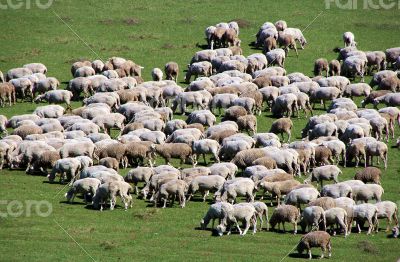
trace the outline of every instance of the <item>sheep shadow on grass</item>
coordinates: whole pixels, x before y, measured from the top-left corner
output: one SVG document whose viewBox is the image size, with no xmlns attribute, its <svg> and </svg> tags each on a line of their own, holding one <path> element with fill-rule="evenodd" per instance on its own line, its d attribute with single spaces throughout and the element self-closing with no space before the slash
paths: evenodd
<svg viewBox="0 0 400 262">
<path fill-rule="evenodd" d="M 309 257 L 310 256 L 306 253 L 300 254 L 296 252 L 297 253 L 293 253 L 289 254 L 289 257 L 294 258 L 308 259 Z M 316 255 L 312 254 L 312 259 L 316 259 L 320 258 L 320 255 Z"/>
</svg>

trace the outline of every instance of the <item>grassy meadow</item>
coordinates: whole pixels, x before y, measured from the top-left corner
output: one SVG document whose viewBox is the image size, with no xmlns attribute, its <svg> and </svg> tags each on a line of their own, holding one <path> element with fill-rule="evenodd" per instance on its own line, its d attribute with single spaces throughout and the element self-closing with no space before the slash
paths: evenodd
<svg viewBox="0 0 400 262">
<path fill-rule="evenodd" d="M 259 26 L 267 21 L 286 20 L 289 26 L 302 29 L 308 42 L 305 50 L 299 50 L 299 59 L 291 51 L 285 63 L 287 73 L 298 71 L 311 76 L 314 60 L 321 57 L 332 59 L 338 56 L 331 49 L 342 45 L 342 32 L 353 31 L 360 50 L 381 50 L 400 45 L 400 21 L 398 8 L 387 10 L 365 10 L 361 8 L 354 10 L 341 10 L 331 5 L 331 9 L 326 9 L 325 1 L 305 0 L 301 1 L 285 0 L 220 1 L 198 0 L 187 1 L 171 0 L 136 1 L 120 0 L 109 1 L 99 0 L 55 0 L 49 9 L 38 9 L 32 0 L 32 9 L 0 9 L 3 32 L 0 36 L 0 70 L 5 73 L 10 69 L 31 62 L 45 63 L 49 71 L 47 75 L 57 77 L 64 88 L 71 78 L 70 65 L 80 59 L 106 59 L 112 56 L 126 57 L 145 67 L 142 75 L 146 81 L 151 79 L 150 72 L 153 67 L 163 68 L 167 61 L 176 61 L 181 67 L 179 81 L 183 81 L 184 69 L 194 53 L 205 44 L 204 29 L 219 22 L 235 20 L 240 22 L 240 36 L 245 57 L 258 51 L 248 45 L 254 40 Z M 243 237 L 236 234 L 230 236 L 214 237 L 211 231 L 198 230 L 200 220 L 207 210 L 210 203 L 203 203 L 198 196 L 183 209 L 176 205 L 172 208 L 160 209 L 154 208 L 151 203 L 134 197 L 134 208 L 124 211 L 120 204 L 114 211 L 96 211 L 84 206 L 82 199 L 76 198 L 74 204 L 66 204 L 64 194 L 68 188 L 64 185 L 48 183 L 46 177 L 29 175 L 22 171 L 10 171 L 4 168 L 0 173 L 0 200 L 5 201 L 47 200 L 52 204 L 52 214 L 47 217 L 24 213 L 17 217 L 8 216 L 6 205 L 0 203 L 0 261 L 218 261 L 284 261 L 305 260 L 307 256 L 298 256 L 293 249 L 302 235 L 292 235 L 292 225 L 285 225 L 291 232 L 283 233 L 265 231 Z M 387 222 L 381 221 L 381 232 L 371 235 L 353 233 L 346 239 L 342 236 L 332 237 L 333 255 L 330 261 L 395 261 L 400 258 L 399 240 L 390 238 L 384 230 Z M 383 172 L 382 185 L 386 191 L 382 199 L 400 203 L 399 171 L 400 167 L 400 152 L 394 148 L 395 140 L 391 139 L 388 144 L 390 148 L 388 169 Z M 32 112 L 37 105 L 26 102 L 0 109 L 0 114 L 10 116 Z M 264 112 L 258 118 L 258 132 L 267 132 L 273 120 L 270 112 Z M 302 114 L 300 119 L 294 119 L 294 137 L 300 140 L 300 132 L 308 119 Z M 344 173 L 340 180 L 350 179 L 354 176 L 356 168 L 343 168 Z M 312 254 L 320 256 L 320 250 L 314 249 Z M 82 103 L 74 101 L 73 108 L 79 107 Z M 323 110 L 315 110 L 314 114 L 322 114 Z M 127 174 L 127 170 L 121 170 L 121 175 Z M 400 133 L 396 126 L 396 138 Z M 362 99 L 356 99 L 358 106 Z"/>
</svg>

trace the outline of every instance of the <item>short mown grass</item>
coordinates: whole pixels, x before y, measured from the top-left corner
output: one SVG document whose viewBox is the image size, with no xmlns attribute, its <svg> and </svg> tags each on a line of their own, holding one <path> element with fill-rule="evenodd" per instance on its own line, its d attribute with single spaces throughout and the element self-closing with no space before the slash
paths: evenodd
<svg viewBox="0 0 400 262">
<path fill-rule="evenodd" d="M 167 61 L 177 61 L 181 68 L 179 81 L 183 81 L 183 70 L 195 51 L 205 44 L 203 33 L 207 26 L 223 21 L 237 20 L 241 26 L 240 36 L 245 56 L 258 51 L 249 46 L 260 25 L 266 21 L 286 20 L 289 26 L 305 29 L 304 34 L 308 41 L 306 49 L 300 51 L 299 59 L 291 51 L 285 67 L 289 73 L 299 71 L 311 76 L 314 60 L 320 57 L 332 59 L 337 55 L 331 51 L 335 46 L 342 46 L 341 34 L 346 31 L 354 31 L 361 50 L 381 50 L 400 45 L 398 10 L 355 10 L 325 9 L 325 2 L 312 0 L 294 1 L 287 0 L 277 1 L 178 1 L 174 0 L 130 1 L 126 0 L 104 1 L 72 1 L 55 1 L 50 9 L 40 10 L 36 8 L 15 10 L 0 10 L 3 29 L 0 38 L 0 68 L 3 72 L 30 62 L 41 62 L 47 65 L 49 71 L 48 75 L 58 77 L 64 88 L 71 78 L 70 67 L 71 63 L 80 59 L 106 59 L 112 56 L 128 57 L 145 67 L 143 77 L 149 81 L 152 67 L 162 68 Z M 306 259 L 307 256 L 298 256 L 293 249 L 300 239 L 300 235 L 291 235 L 292 227 L 287 224 L 288 233 L 263 232 L 243 237 L 235 235 L 214 238 L 211 231 L 199 230 L 199 222 L 210 204 L 199 201 L 198 196 L 183 209 L 176 206 L 161 210 L 154 208 L 151 203 L 135 198 L 133 208 L 124 212 L 120 201 L 116 210 L 99 212 L 85 206 L 82 199 L 76 198 L 74 204 L 66 204 L 63 196 L 67 189 L 64 185 L 47 183 L 46 177 L 27 175 L 22 171 L 10 171 L 6 169 L 0 171 L 0 200 L 39 200 L 48 200 L 52 206 L 52 214 L 45 218 L 34 214 L 12 217 L 4 204 L 0 204 L 0 261 L 160 261 L 208 261 L 212 260 L 237 261 L 274 261 Z M 394 261 L 399 258 L 399 242 L 382 231 L 370 236 L 353 233 L 346 239 L 342 236 L 332 237 L 333 261 Z M 399 201 L 400 188 L 398 179 L 400 164 L 398 149 L 391 149 L 396 140 L 390 139 L 389 168 L 383 172 L 382 185 L 385 189 L 384 200 Z M 0 113 L 9 116 L 32 112 L 37 105 L 29 103 L 19 103 L 11 108 L 1 108 Z M 258 117 L 259 132 L 267 132 L 274 119 L 268 111 Z M 300 132 L 308 120 L 302 114 L 300 119 L 294 119 L 294 137 L 300 139 Z M 345 168 L 341 180 L 353 178 L 356 168 Z M 68 24 L 89 45 L 93 52 L 60 20 Z M 82 102 L 73 102 L 73 108 L 79 107 Z M 386 228 L 386 222 L 381 221 L 381 229 Z M 313 254 L 319 255 L 321 250 L 313 250 Z M 129 170 L 121 170 L 121 175 L 125 175 Z M 314 114 L 321 114 L 323 110 L 316 110 Z M 400 134 L 396 127 L 396 135 Z"/>
</svg>

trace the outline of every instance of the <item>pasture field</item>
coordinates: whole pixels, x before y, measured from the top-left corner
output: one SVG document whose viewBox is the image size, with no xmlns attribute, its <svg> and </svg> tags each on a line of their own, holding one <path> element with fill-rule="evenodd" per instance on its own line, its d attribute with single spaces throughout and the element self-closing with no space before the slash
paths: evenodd
<svg viewBox="0 0 400 262">
<path fill-rule="evenodd" d="M 241 27 L 240 36 L 245 56 L 259 51 L 249 46 L 260 25 L 267 21 L 286 20 L 289 26 L 303 29 L 309 45 L 303 50 L 299 50 L 299 59 L 291 51 L 285 64 L 288 73 L 298 71 L 311 76 L 314 60 L 321 57 L 332 59 L 337 55 L 331 50 L 337 46 L 342 46 L 342 33 L 349 30 L 355 34 L 360 50 L 382 50 L 400 45 L 400 19 L 398 7 L 387 10 L 363 9 L 361 3 L 356 10 L 345 10 L 337 8 L 331 0 L 331 9 L 326 9 L 325 1 L 305 0 L 301 1 L 285 0 L 218 1 L 200 0 L 187 1 L 171 0 L 134 1 L 122 0 L 105 1 L 101 0 L 70 1 L 55 0 L 49 9 L 38 9 L 32 1 L 32 8 L 0 9 L 3 30 L 0 36 L 0 70 L 4 72 L 30 62 L 43 62 L 49 69 L 48 75 L 58 77 L 63 89 L 71 78 L 70 65 L 78 59 L 106 59 L 112 56 L 126 57 L 144 66 L 143 78 L 150 80 L 150 72 L 153 67 L 163 68 L 167 61 L 176 61 L 181 69 L 179 80 L 183 81 L 183 71 L 193 54 L 205 44 L 204 28 L 222 21 L 238 20 Z M 74 204 L 65 204 L 66 185 L 48 184 L 46 177 L 27 175 L 22 170 L 14 171 L 2 169 L 0 176 L 0 261 L 222 261 L 285 261 L 304 260 L 307 256 L 298 256 L 293 249 L 300 239 L 301 234 L 293 235 L 291 225 L 285 225 L 292 232 L 282 233 L 265 231 L 243 237 L 236 234 L 230 236 L 214 237 L 211 231 L 198 230 L 200 220 L 208 209 L 210 203 L 202 203 L 197 196 L 182 209 L 176 205 L 172 208 L 159 209 L 141 199 L 134 198 L 134 207 L 125 212 L 120 203 L 116 210 L 99 212 L 85 207 L 82 199 L 76 198 Z M 333 255 L 330 261 L 395 261 L 400 258 L 400 240 L 390 238 L 384 230 L 387 222 L 381 221 L 381 232 L 367 236 L 364 230 L 361 234 L 353 233 L 346 239 L 342 236 L 332 237 Z M 383 198 L 400 204 L 400 188 L 399 184 L 400 152 L 394 146 L 396 141 L 392 138 L 388 144 L 390 148 L 388 169 L 383 172 L 382 186 L 386 189 Z M 8 214 L 4 201 L 18 200 L 24 203 L 28 200 L 49 201 L 52 206 L 51 216 L 43 217 L 25 211 L 17 218 Z M 11 107 L 0 108 L 0 114 L 10 116 L 32 112 L 37 105 L 25 102 Z M 273 120 L 269 111 L 258 117 L 258 132 L 267 132 Z M 300 132 L 308 120 L 301 114 L 301 119 L 294 119 L 294 137 L 300 139 Z M 343 168 L 344 173 L 340 180 L 350 179 L 354 176 L 356 168 Z M 314 249 L 312 254 L 320 256 L 320 250 Z M 80 106 L 81 102 L 74 102 L 73 108 Z M 127 174 L 127 170 L 121 170 L 122 175 Z M 400 134 L 396 126 L 396 137 Z M 358 106 L 361 99 L 356 99 Z M 316 110 L 317 115 L 323 110 Z"/>
</svg>

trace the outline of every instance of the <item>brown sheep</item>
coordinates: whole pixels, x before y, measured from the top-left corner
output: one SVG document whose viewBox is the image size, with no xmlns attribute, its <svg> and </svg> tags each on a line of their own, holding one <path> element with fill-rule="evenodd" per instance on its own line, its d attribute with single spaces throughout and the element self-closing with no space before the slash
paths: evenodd
<svg viewBox="0 0 400 262">
<path fill-rule="evenodd" d="M 356 161 L 355 166 L 356 167 L 358 167 L 360 160 L 361 156 L 362 157 L 364 161 L 364 165 L 366 168 L 366 153 L 364 145 L 360 143 L 353 143 L 349 145 L 346 151 L 347 157 L 346 155 L 347 162 L 351 162 L 354 157 Z"/>
<path fill-rule="evenodd" d="M 223 139 L 230 136 L 234 135 L 238 132 L 237 131 L 230 129 L 226 129 L 228 130 L 223 130 L 215 132 L 210 136 L 207 138 L 212 139 L 218 141 L 220 143 L 222 143 Z"/>
<path fill-rule="evenodd" d="M 272 82 L 270 78 L 266 76 L 261 76 L 263 77 L 258 77 L 253 80 L 252 82 L 256 85 L 259 87 L 257 88 L 262 88 L 268 86 L 272 86 Z"/>
<path fill-rule="evenodd" d="M 249 149 L 238 152 L 235 156 L 231 161 L 233 163 L 240 168 L 245 168 L 250 165 L 257 159 L 265 156 L 265 152 L 261 149 L 255 148 L 251 148 L 253 149 Z"/>
<path fill-rule="evenodd" d="M 269 222 L 271 226 L 272 231 L 278 223 L 278 230 L 280 230 L 280 225 L 282 222 L 284 232 L 286 231 L 285 228 L 285 222 L 293 223 L 294 227 L 294 234 L 298 233 L 297 232 L 297 224 L 300 218 L 300 212 L 298 208 L 294 206 L 290 205 L 281 205 L 275 209 L 271 217 Z"/>
<path fill-rule="evenodd" d="M 296 180 L 292 179 L 290 180 L 281 181 L 273 182 L 267 182 L 264 180 L 257 185 L 258 188 L 262 188 L 264 191 L 263 195 L 267 192 L 271 193 L 271 207 L 273 204 L 273 199 L 277 198 L 277 205 L 280 206 L 280 200 L 282 196 L 287 194 L 291 191 L 297 186 L 301 184 L 301 183 Z"/>
<path fill-rule="evenodd" d="M 298 53 L 295 39 L 292 35 L 286 34 L 279 32 L 277 42 L 280 48 L 281 46 L 285 50 L 286 56 L 287 56 L 289 49 L 294 49 L 296 53 L 296 54 L 298 58 Z"/>
<path fill-rule="evenodd" d="M 323 231 L 313 231 L 315 232 L 310 232 L 302 237 L 302 238 L 300 242 L 297 246 L 297 250 L 299 254 L 302 254 L 305 249 L 309 255 L 309 259 L 312 259 L 311 248 L 314 247 L 321 247 L 322 251 L 321 260 L 324 256 L 324 254 L 328 249 L 328 257 L 331 257 L 332 248 L 331 245 L 331 237 L 327 232 Z"/>
<path fill-rule="evenodd" d="M 126 145 L 126 150 L 125 155 L 127 159 L 127 161 L 132 167 L 134 164 L 137 166 L 141 164 L 144 164 L 145 160 L 148 161 L 149 166 L 152 166 L 151 157 L 151 150 L 150 146 L 152 145 L 152 142 L 147 141 L 143 141 L 141 142 L 131 142 L 127 144 Z"/>
<path fill-rule="evenodd" d="M 104 167 L 115 169 L 113 170 L 119 171 L 119 164 L 118 160 L 112 157 L 106 157 L 99 160 L 99 165 L 106 166 Z"/>
<path fill-rule="evenodd" d="M 238 118 L 236 122 L 237 122 L 240 131 L 241 130 L 249 131 L 254 134 L 257 133 L 257 118 L 253 115 L 245 115 L 247 116 L 242 116 Z"/>
<path fill-rule="evenodd" d="M 318 165 L 328 165 L 333 162 L 332 155 L 332 151 L 327 147 L 322 145 L 315 147 L 315 163 Z"/>
<path fill-rule="evenodd" d="M 324 58 L 318 58 L 314 63 L 314 75 L 317 76 L 322 75 L 323 70 L 324 71 L 326 72 L 326 76 L 328 77 L 328 61 Z"/>
<path fill-rule="evenodd" d="M 40 169 L 41 172 L 47 175 L 48 174 L 47 169 L 52 169 L 56 162 L 56 161 L 60 159 L 60 156 L 58 152 L 56 151 L 45 151 L 36 159 L 35 157 L 33 160 L 33 166 L 34 170 Z"/>
<path fill-rule="evenodd" d="M 178 158 L 181 160 L 181 164 L 183 164 L 185 160 L 190 159 L 192 164 L 194 164 L 194 162 L 192 150 L 191 146 L 188 145 L 184 143 L 166 143 L 164 144 L 152 144 L 151 146 L 151 150 L 152 154 L 151 156 L 154 163 L 155 165 L 155 156 L 158 155 L 163 158 L 164 158 L 166 164 L 170 164 L 170 159 L 173 158 Z"/>
<path fill-rule="evenodd" d="M 264 166 L 269 169 L 275 169 L 277 168 L 277 164 L 275 160 L 267 156 L 259 158 L 252 162 L 252 165 L 260 165 Z"/>
<path fill-rule="evenodd" d="M 320 197 L 316 199 L 310 202 L 309 202 L 307 206 L 319 206 L 323 208 L 324 210 L 328 210 L 328 209 L 336 207 L 336 203 L 334 199 L 331 197 Z"/>
<path fill-rule="evenodd" d="M 166 79 L 169 80 L 174 80 L 176 83 L 178 78 L 179 72 L 179 67 L 177 63 L 175 62 L 168 62 L 165 66 L 165 71 Z"/>
<path fill-rule="evenodd" d="M 372 91 L 363 101 L 362 99 L 361 105 L 363 108 L 368 104 L 370 104 L 374 102 L 374 99 L 379 98 L 377 97 L 383 96 L 392 92 L 389 90 L 375 90 L 377 91 Z"/>
<path fill-rule="evenodd" d="M 146 99 L 145 94 L 144 94 L 138 90 L 130 89 L 123 89 L 125 90 L 120 90 L 116 91 L 120 99 L 120 104 L 124 104 L 128 102 L 141 101 L 145 101 Z"/>
<path fill-rule="evenodd" d="M 43 132 L 41 128 L 39 126 L 35 125 L 23 125 L 13 130 L 12 135 L 16 135 L 20 136 L 23 139 L 25 139 L 26 136 L 33 134 L 42 134 Z"/>
<path fill-rule="evenodd" d="M 215 47 L 225 47 L 225 43 L 223 41 L 224 36 L 226 29 L 221 27 L 217 27 L 214 31 L 211 36 L 211 49 L 213 49 L 215 45 Z"/>
<path fill-rule="evenodd" d="M 271 36 L 265 39 L 263 44 L 264 48 L 264 53 L 266 53 L 272 50 L 277 48 L 277 43 L 275 38 Z"/>
<path fill-rule="evenodd" d="M 377 184 L 381 185 L 380 180 L 382 173 L 380 169 L 375 167 L 367 167 L 362 170 L 357 171 L 355 176 L 354 177 L 355 180 L 360 180 L 365 183 L 369 183 L 368 182 Z"/>
<path fill-rule="evenodd" d="M 328 67 L 329 69 L 329 76 L 340 76 L 341 70 L 341 65 L 339 61 L 337 60 L 331 60 L 329 63 Z"/>
<path fill-rule="evenodd" d="M 241 106 L 232 106 L 225 110 L 225 114 L 222 120 L 223 121 L 227 121 L 229 120 L 236 121 L 239 117 L 247 115 L 247 112 L 245 108 Z"/>
<path fill-rule="evenodd" d="M 384 90 L 390 90 L 393 92 L 398 92 L 396 91 L 400 90 L 400 79 L 396 76 L 392 77 L 390 77 L 382 79 L 382 80 L 379 84 L 379 89 Z"/>
<path fill-rule="evenodd" d="M 240 92 L 238 88 L 234 86 L 224 86 L 222 87 L 216 87 L 209 90 L 210 94 L 214 96 L 214 95 L 219 94 L 226 94 L 224 93 L 230 94 L 234 94 L 239 95 Z"/>
<path fill-rule="evenodd" d="M 15 88 L 11 83 L 5 82 L 7 83 L 0 83 L 0 106 L 3 107 L 5 106 L 5 102 L 7 99 L 10 107 L 12 103 L 15 105 L 16 101 L 16 95 Z"/>
<path fill-rule="evenodd" d="M 233 55 L 241 55 L 243 54 L 243 50 L 238 46 L 230 46 L 229 48 L 232 52 Z"/>
<path fill-rule="evenodd" d="M 204 133 L 205 131 L 205 129 L 203 125 L 199 123 L 191 123 L 193 124 L 189 124 L 184 128 L 195 128 L 199 130 L 200 132 Z"/>
<path fill-rule="evenodd" d="M 235 46 L 240 46 L 241 41 L 239 39 L 235 30 L 231 28 L 227 28 L 225 32 L 223 38 L 223 42 L 226 47 Z"/>
<path fill-rule="evenodd" d="M 282 138 L 283 141 L 284 139 L 283 135 L 284 133 L 288 134 L 288 142 L 290 142 L 291 136 L 291 130 L 293 126 L 293 122 L 288 118 L 282 118 L 278 119 L 273 122 L 269 131 L 270 132 L 277 134 L 281 134 Z"/>
<path fill-rule="evenodd" d="M 94 153 L 98 156 L 98 160 L 106 157 L 110 157 L 115 158 L 118 162 L 122 164 L 123 168 L 127 168 L 126 158 L 125 160 L 126 144 L 116 143 L 115 144 L 111 144 L 107 145 L 103 148 L 96 148 L 96 152 Z"/>
<path fill-rule="evenodd" d="M 131 131 L 133 131 L 139 129 L 144 128 L 144 127 L 143 123 L 139 122 L 132 122 L 134 123 L 130 123 L 126 125 L 122 131 L 122 135 L 129 133 Z"/>
<path fill-rule="evenodd" d="M 241 94 L 240 97 L 247 97 L 251 98 L 255 100 L 255 112 L 259 115 L 260 115 L 262 111 L 263 97 L 262 93 L 256 90 L 257 91 L 247 91 Z"/>
<path fill-rule="evenodd" d="M 293 175 L 289 174 L 285 172 L 282 173 L 272 174 L 265 177 L 260 181 L 273 182 L 284 181 L 288 180 L 292 180 L 294 178 Z"/>
</svg>

